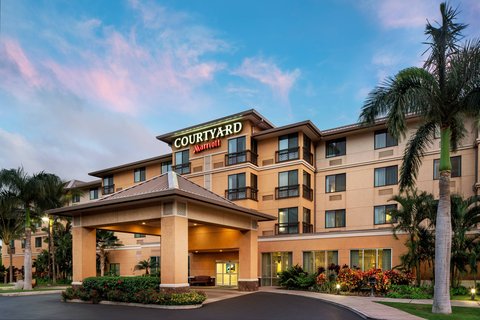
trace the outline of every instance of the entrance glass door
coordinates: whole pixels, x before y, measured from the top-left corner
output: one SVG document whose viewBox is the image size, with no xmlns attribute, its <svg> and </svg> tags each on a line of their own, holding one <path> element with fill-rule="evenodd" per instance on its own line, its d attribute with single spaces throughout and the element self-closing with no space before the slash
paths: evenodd
<svg viewBox="0 0 480 320">
<path fill-rule="evenodd" d="M 238 286 L 238 262 L 232 262 L 216 262 L 216 286 Z"/>
</svg>

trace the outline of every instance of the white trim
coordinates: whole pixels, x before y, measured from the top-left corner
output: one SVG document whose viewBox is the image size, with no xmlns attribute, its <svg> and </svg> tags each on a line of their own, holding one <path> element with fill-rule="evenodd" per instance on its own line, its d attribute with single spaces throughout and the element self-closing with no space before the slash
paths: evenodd
<svg viewBox="0 0 480 320">
<path fill-rule="evenodd" d="M 239 279 L 236 281 L 241 282 L 239 281 L 246 282 L 258 282 L 258 278 L 254 278 L 250 279 Z"/>
<path fill-rule="evenodd" d="M 79 285 L 79 286 L 83 284 L 83 282 L 81 281 L 75 281 L 71 283 L 72 287 L 74 285 Z"/>
<path fill-rule="evenodd" d="M 361 231 L 355 231 L 347 232 L 339 231 L 341 232 L 336 232 L 317 234 L 302 236 L 276 236 L 269 238 L 258 238 L 258 242 L 269 242 L 280 241 L 299 240 L 303 240 L 326 239 L 336 238 L 355 237 L 380 236 L 392 235 L 394 233 L 390 230 L 374 231 L 370 230 L 365 232 Z M 397 234 L 404 234 L 404 232 L 397 232 Z"/>
<path fill-rule="evenodd" d="M 182 283 L 178 284 L 160 284 L 160 288 L 177 288 L 184 287 L 188 287 L 191 285 L 188 283 Z"/>
</svg>

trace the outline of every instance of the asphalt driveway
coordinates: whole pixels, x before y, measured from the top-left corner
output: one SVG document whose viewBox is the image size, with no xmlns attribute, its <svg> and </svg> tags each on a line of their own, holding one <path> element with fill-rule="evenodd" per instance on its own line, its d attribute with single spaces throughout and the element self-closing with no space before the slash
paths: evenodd
<svg viewBox="0 0 480 320">
<path fill-rule="evenodd" d="M 187 310 L 170 310 L 104 305 L 98 305 L 61 302 L 59 294 L 15 297 L 0 297 L 0 319 L 90 319 L 113 319 L 117 320 L 126 319 L 149 319 L 202 320 L 227 319 L 231 320 L 262 319 L 288 320 L 307 319 L 357 320 L 363 318 L 352 312 L 316 299 L 289 295 L 261 292 L 250 294 L 208 304 L 199 309 Z"/>
</svg>

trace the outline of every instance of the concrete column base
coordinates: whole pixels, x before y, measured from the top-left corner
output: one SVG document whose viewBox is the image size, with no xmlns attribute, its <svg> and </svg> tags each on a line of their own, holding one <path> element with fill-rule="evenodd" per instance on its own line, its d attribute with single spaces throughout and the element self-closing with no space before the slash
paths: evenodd
<svg viewBox="0 0 480 320">
<path fill-rule="evenodd" d="M 163 293 L 181 293 L 187 291 L 191 288 L 190 287 L 189 283 L 185 283 L 183 284 L 160 284 L 160 291 Z"/>
<path fill-rule="evenodd" d="M 241 291 L 258 291 L 258 280 L 239 280 L 238 283 L 238 290 Z"/>
</svg>

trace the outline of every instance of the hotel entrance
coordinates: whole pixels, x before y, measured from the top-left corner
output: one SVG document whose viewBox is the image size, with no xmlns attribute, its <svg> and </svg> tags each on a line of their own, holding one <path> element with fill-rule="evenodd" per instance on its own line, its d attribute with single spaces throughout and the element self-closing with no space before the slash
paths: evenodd
<svg viewBox="0 0 480 320">
<path fill-rule="evenodd" d="M 238 286 L 238 262 L 232 262 L 230 261 L 226 262 L 220 261 L 216 261 L 216 286 Z"/>
</svg>

